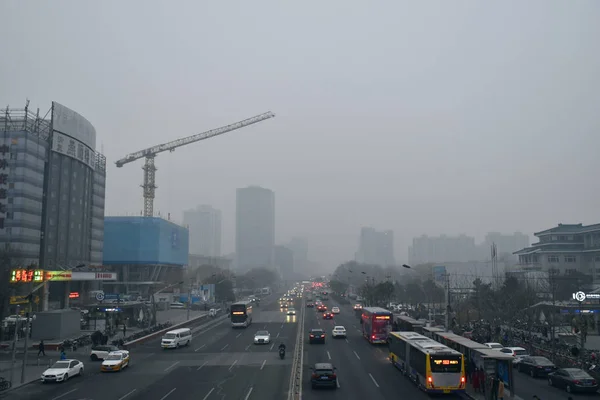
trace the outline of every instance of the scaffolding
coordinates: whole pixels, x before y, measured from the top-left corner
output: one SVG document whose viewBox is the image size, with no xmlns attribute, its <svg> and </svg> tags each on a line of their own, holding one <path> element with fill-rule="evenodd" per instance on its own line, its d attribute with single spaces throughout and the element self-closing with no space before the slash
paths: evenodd
<svg viewBox="0 0 600 400">
<path fill-rule="evenodd" d="M 44 117 L 40 117 L 39 108 L 36 113 L 31 112 L 29 108 L 29 100 L 24 109 L 12 109 L 7 106 L 0 114 L 0 132 L 11 132 L 24 131 L 39 137 L 41 139 L 48 141 L 50 137 L 51 127 L 51 123 L 49 117 L 51 110 L 46 113 Z"/>
</svg>

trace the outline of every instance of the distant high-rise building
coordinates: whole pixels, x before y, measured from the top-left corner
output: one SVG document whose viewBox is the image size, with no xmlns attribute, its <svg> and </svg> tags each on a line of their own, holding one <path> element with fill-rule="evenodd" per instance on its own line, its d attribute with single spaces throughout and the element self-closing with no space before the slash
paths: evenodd
<svg viewBox="0 0 600 400">
<path fill-rule="evenodd" d="M 294 267 L 294 254 L 292 250 L 287 247 L 283 246 L 275 246 L 274 251 L 274 262 L 284 280 L 289 280 L 293 279 Z"/>
<path fill-rule="evenodd" d="M 409 249 L 409 263 L 413 264 L 432 263 L 455 262 L 462 262 L 475 261 L 479 259 L 477 248 L 474 238 L 462 234 L 458 236 L 449 236 L 443 235 L 436 237 L 431 237 L 424 235 L 417 238 L 413 238 L 413 244 Z"/>
<path fill-rule="evenodd" d="M 268 189 L 256 186 L 250 186 L 246 188 L 237 188 L 236 193 L 236 266 L 238 271 L 246 271 L 253 268 L 263 267 L 272 268 L 274 264 L 275 226 L 275 197 L 274 192 Z"/>
<path fill-rule="evenodd" d="M 518 232 L 511 234 L 504 234 L 497 232 L 491 232 L 486 235 L 483 243 L 480 245 L 482 254 L 484 256 L 483 260 L 490 259 L 491 256 L 490 251 L 492 243 L 496 245 L 498 255 L 504 255 L 513 253 L 524 248 L 529 247 L 530 243 L 530 239 L 528 235 Z"/>
<path fill-rule="evenodd" d="M 286 247 L 292 250 L 294 259 L 294 268 L 298 271 L 303 271 L 308 263 L 308 241 L 304 238 L 296 237 L 291 239 L 289 243 Z"/>
<path fill-rule="evenodd" d="M 221 257 L 221 251 L 222 226 L 221 217 L 221 211 L 208 205 L 200 205 L 195 209 L 184 211 L 183 216 L 184 225 L 188 225 L 190 237 L 190 253 L 208 257 Z"/>
<path fill-rule="evenodd" d="M 383 266 L 390 266 L 395 265 L 394 248 L 394 236 L 393 231 L 389 230 L 385 231 L 376 231 L 375 229 L 363 227 L 360 232 L 359 247 L 356 256 L 356 261 L 361 263 L 378 265 Z"/>
</svg>

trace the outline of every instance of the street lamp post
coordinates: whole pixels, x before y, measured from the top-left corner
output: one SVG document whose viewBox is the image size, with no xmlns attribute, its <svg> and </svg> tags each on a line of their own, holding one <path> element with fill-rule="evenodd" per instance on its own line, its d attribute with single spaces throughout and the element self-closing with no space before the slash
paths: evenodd
<svg viewBox="0 0 600 400">
<path fill-rule="evenodd" d="M 178 285 L 182 285 L 184 283 L 182 280 L 181 282 L 175 283 L 167 286 L 153 293 L 151 297 L 152 313 L 152 325 L 156 325 L 157 323 L 156 313 L 157 313 L 156 307 L 155 296 L 160 293 L 168 289 Z"/>
</svg>

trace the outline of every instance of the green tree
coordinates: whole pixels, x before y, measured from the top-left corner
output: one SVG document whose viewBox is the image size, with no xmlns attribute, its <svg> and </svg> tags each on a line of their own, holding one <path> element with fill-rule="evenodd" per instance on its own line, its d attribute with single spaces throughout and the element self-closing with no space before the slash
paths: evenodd
<svg viewBox="0 0 600 400">
<path fill-rule="evenodd" d="M 373 291 L 374 303 L 381 306 L 384 306 L 392 300 L 393 300 L 395 292 L 394 284 L 388 281 L 384 281 L 373 286 Z"/>
<path fill-rule="evenodd" d="M 279 277 L 276 272 L 267 268 L 254 268 L 249 271 L 243 275 L 247 284 L 248 284 L 248 288 L 255 289 L 272 285 L 273 284 L 278 281 Z"/>
<path fill-rule="evenodd" d="M 215 284 L 215 297 L 217 302 L 228 302 L 235 301 L 235 295 L 233 289 L 233 283 L 230 278 L 225 275 L 213 275 L 204 281 L 208 284 Z"/>
</svg>

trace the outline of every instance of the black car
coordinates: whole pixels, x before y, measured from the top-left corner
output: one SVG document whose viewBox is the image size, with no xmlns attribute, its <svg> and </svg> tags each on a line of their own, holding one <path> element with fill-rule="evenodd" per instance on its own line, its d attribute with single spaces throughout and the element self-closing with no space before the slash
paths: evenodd
<svg viewBox="0 0 600 400">
<path fill-rule="evenodd" d="M 323 319 L 330 320 L 328 319 L 333 319 L 333 314 L 330 312 L 325 312 L 323 315 Z"/>
<path fill-rule="evenodd" d="M 537 356 L 529 356 L 523 358 L 517 365 L 518 371 L 524 373 L 529 373 L 532 378 L 539 377 L 545 377 L 549 374 L 557 370 L 557 368 L 550 360 L 545 357 Z"/>
<path fill-rule="evenodd" d="M 309 333 L 309 344 L 316 343 L 318 342 L 325 343 L 325 332 L 321 329 L 311 329 Z"/>
<path fill-rule="evenodd" d="M 314 303 L 310 302 L 309 301 L 306 305 L 307 308 L 314 308 Z"/>
<path fill-rule="evenodd" d="M 555 372 L 548 374 L 548 381 L 549 385 L 564 389 L 568 392 L 583 392 L 594 393 L 598 391 L 599 386 L 596 380 L 586 372 L 581 369 L 575 368 L 566 368 L 562 369 L 559 369 Z"/>
<path fill-rule="evenodd" d="M 332 364 L 328 363 L 317 363 L 311 368 L 312 372 L 311 379 L 311 385 L 313 389 L 320 387 L 332 387 L 333 389 L 337 389 L 337 383 L 336 368 Z"/>
</svg>

